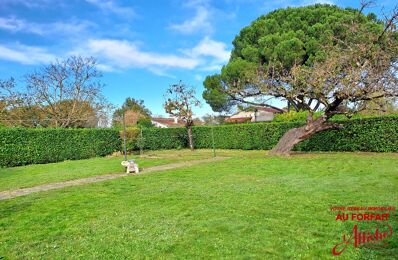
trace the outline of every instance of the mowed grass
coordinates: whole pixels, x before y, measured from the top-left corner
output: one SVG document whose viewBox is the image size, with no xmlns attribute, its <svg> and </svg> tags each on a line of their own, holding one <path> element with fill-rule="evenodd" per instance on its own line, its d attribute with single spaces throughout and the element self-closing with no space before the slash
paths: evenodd
<svg viewBox="0 0 398 260">
<path fill-rule="evenodd" d="M 355 154 L 351 153 L 325 154 L 308 154 L 296 155 L 289 158 L 266 157 L 262 151 L 251 152 L 230 152 L 231 159 L 191 167 L 126 177 L 109 181 L 54 191 L 43 192 L 0 202 L 0 255 L 7 259 L 22 258 L 40 258 L 55 259 L 62 258 L 101 259 L 142 258 L 170 258 L 189 259 L 194 258 L 283 259 L 290 258 L 321 259 L 334 258 L 330 252 L 334 245 L 341 242 L 343 233 L 350 234 L 354 224 L 358 224 L 360 229 L 373 227 L 374 223 L 366 224 L 349 221 L 345 222 L 335 221 L 336 213 L 329 210 L 333 206 L 397 206 L 398 196 L 398 154 Z M 395 232 L 386 248 L 378 249 L 354 248 L 350 244 L 342 255 L 341 259 L 395 259 L 398 255 L 397 231 L 398 227 L 396 211 L 389 222 Z"/>
<path fill-rule="evenodd" d="M 100 175 L 115 173 L 122 173 L 126 170 L 120 163 L 124 160 L 124 156 L 108 156 L 110 157 L 86 159 L 88 160 L 67 161 L 56 163 L 31 165 L 19 167 L 7 168 L 0 168 L 0 191 L 30 187 L 45 184 L 70 180 Z M 212 150 L 199 150 L 192 152 L 186 150 L 172 151 L 166 150 L 164 151 L 151 151 L 145 152 L 143 156 L 135 154 L 128 156 L 128 159 L 133 159 L 139 164 L 140 168 L 144 169 L 148 167 L 185 161 L 205 159 L 214 157 Z M 238 155 L 238 151 L 231 151 L 226 150 L 217 152 L 223 156 Z M 262 156 L 266 153 L 261 152 Z M 261 153 L 257 151 L 258 156 Z"/>
</svg>

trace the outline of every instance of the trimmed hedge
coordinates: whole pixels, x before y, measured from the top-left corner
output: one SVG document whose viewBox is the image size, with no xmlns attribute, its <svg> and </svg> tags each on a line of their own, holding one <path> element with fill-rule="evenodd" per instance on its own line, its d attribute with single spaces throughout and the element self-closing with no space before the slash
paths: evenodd
<svg viewBox="0 0 398 260">
<path fill-rule="evenodd" d="M 118 131 L 114 129 L 52 129 L 48 128 L 39 129 L 17 128 L 0 128 L 0 166 L 7 167 L 31 164 L 35 164 L 55 162 L 66 160 L 84 159 L 97 156 L 104 156 L 120 150 L 121 144 Z"/>
<path fill-rule="evenodd" d="M 0 128 L 0 166 L 7 167 L 38 163 L 47 163 L 67 160 L 84 159 L 97 156 L 104 156 L 121 150 L 122 144 L 119 130 L 113 129 L 37 129 L 15 128 Z M 343 129 L 337 130 L 331 130 L 319 133 L 310 139 L 299 144 L 295 149 L 302 151 L 357 151 L 380 152 L 398 152 L 398 116 L 382 117 L 336 121 L 344 125 Z M 193 127 L 194 142 L 196 148 L 212 148 L 212 128 L 214 132 L 215 147 L 219 149 L 262 149 L 267 150 L 272 149 L 284 133 L 290 129 L 302 125 L 299 121 L 289 123 L 265 123 L 225 125 L 212 127 L 208 126 Z M 144 149 L 150 150 L 167 149 L 179 149 L 188 147 L 187 128 L 171 128 L 167 129 L 153 128 L 143 129 L 143 137 Z M 128 129 L 129 150 L 138 150 L 137 137 L 140 133 L 138 129 Z"/>
<path fill-rule="evenodd" d="M 342 123 L 344 127 L 338 130 L 332 130 L 319 133 L 310 139 L 299 144 L 296 148 L 302 151 L 356 151 L 379 152 L 398 152 L 398 117 L 394 116 L 388 117 L 380 117 L 361 119 L 355 119 L 343 121 L 333 121 L 335 122 Z"/>
<path fill-rule="evenodd" d="M 147 128 L 143 129 L 144 149 L 154 150 L 163 149 L 180 149 L 188 147 L 188 137 L 186 128 Z"/>
<path fill-rule="evenodd" d="M 269 150 L 275 145 L 285 132 L 292 128 L 301 125 L 297 123 L 252 123 L 250 124 L 245 124 L 225 125 L 213 127 L 215 147 L 221 149 L 235 149 L 252 150 L 254 149 Z M 212 127 L 207 126 L 193 127 L 194 143 L 196 148 L 212 148 L 212 135 L 211 131 Z"/>
<path fill-rule="evenodd" d="M 394 116 L 392 117 L 382 117 L 359 119 L 355 119 L 340 121 L 333 121 L 343 124 L 344 128 L 339 130 L 331 130 L 319 133 L 310 139 L 299 144 L 295 149 L 302 151 L 357 151 L 380 152 L 398 152 L 398 117 Z M 292 128 L 303 125 L 303 123 L 297 122 L 289 123 L 256 123 L 225 125 L 212 127 L 208 126 L 203 126 L 193 127 L 194 143 L 196 148 L 212 148 L 212 141 L 211 128 L 214 132 L 215 147 L 221 149 L 243 149 L 247 150 L 256 149 L 263 149 L 268 150 L 273 148 L 285 132 Z M 145 142 L 144 149 L 152 150 L 161 149 L 169 149 L 184 148 L 188 147 L 188 143 L 187 132 L 185 128 L 174 128 L 168 129 L 150 128 L 143 131 Z"/>
</svg>

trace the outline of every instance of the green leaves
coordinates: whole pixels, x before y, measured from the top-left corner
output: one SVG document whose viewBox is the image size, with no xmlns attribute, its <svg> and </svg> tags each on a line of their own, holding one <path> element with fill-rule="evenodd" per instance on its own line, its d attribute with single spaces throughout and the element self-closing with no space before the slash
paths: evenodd
<svg viewBox="0 0 398 260">
<path fill-rule="evenodd" d="M 343 129 L 326 131 L 317 134 L 310 139 L 296 146 L 296 150 L 307 151 L 355 151 L 378 152 L 398 152 L 398 117 L 378 117 L 372 118 L 332 121 L 343 124 Z M 238 124 L 215 126 L 197 126 L 193 127 L 193 134 L 196 148 L 212 148 L 212 137 L 211 130 L 213 129 L 216 149 L 236 149 L 255 150 L 257 149 L 268 150 L 273 148 L 285 132 L 294 127 L 298 127 L 304 125 L 307 112 L 300 112 L 298 113 L 291 113 L 277 119 L 280 123 L 262 123 Z M 152 128 L 150 129 L 143 129 L 144 149 L 152 150 L 165 149 L 176 149 L 188 147 L 188 140 L 186 128 L 172 128 L 166 129 Z M 137 139 L 132 146 L 138 148 Z"/>
<path fill-rule="evenodd" d="M 35 164 L 55 162 L 67 160 L 71 160 L 84 159 L 97 156 L 103 156 L 108 155 L 121 149 L 121 144 L 118 131 L 113 129 L 54 129 L 2 128 L 0 131 L 0 167 L 8 167 L 31 164 Z"/>
<path fill-rule="evenodd" d="M 232 105 L 232 104 L 229 97 L 223 92 L 224 88 L 221 81 L 221 76 L 217 74 L 211 76 L 207 76 L 204 82 L 205 89 L 202 95 L 202 96 L 211 107 L 213 111 L 218 112 L 228 111 Z"/>
</svg>

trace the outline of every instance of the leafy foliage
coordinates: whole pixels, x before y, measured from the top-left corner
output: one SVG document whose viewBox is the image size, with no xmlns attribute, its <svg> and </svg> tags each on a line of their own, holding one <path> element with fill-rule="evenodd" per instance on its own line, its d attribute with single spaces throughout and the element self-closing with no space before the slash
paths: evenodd
<svg viewBox="0 0 398 260">
<path fill-rule="evenodd" d="M 104 156 L 121 149 L 121 144 L 118 131 L 113 129 L 35 129 L 13 128 L 0 128 L 0 166 L 7 167 L 22 165 L 47 163 L 68 160 L 84 159 L 97 156 Z"/>
<path fill-rule="evenodd" d="M 300 122 L 305 123 L 309 114 L 309 112 L 307 111 L 301 111 L 297 112 L 295 111 L 292 111 L 288 112 L 279 114 L 275 114 L 275 117 L 273 118 L 273 122 Z M 314 115 L 315 118 L 319 116 L 322 113 L 318 112 Z"/>
<path fill-rule="evenodd" d="M 196 98 L 195 94 L 195 90 L 193 87 L 185 85 L 181 80 L 178 84 L 174 84 L 169 87 L 166 92 L 165 96 L 166 102 L 165 100 L 164 106 L 166 113 L 183 121 L 187 127 L 189 144 L 191 150 L 195 149 L 194 148 L 194 143 L 192 133 L 192 127 L 194 124 L 193 113 L 192 109 L 201 105 L 200 101 Z"/>
<path fill-rule="evenodd" d="M 383 152 L 398 152 L 398 117 L 394 116 L 389 116 L 385 117 L 378 117 L 340 121 L 344 126 L 343 128 L 337 131 L 333 130 L 319 133 L 307 141 L 305 141 L 297 146 L 297 150 L 310 151 L 360 151 Z"/>
<path fill-rule="evenodd" d="M 363 9 L 369 5 L 371 1 L 361 1 L 361 10 L 345 9 L 328 5 L 317 5 L 295 8 L 279 9 L 257 19 L 250 26 L 243 28 L 233 42 L 234 46 L 229 63 L 222 68 L 221 74 L 207 77 L 204 82 L 207 101 L 212 107 L 222 107 L 220 93 L 224 93 L 225 100 L 271 107 L 269 100 L 274 98 L 287 101 L 297 111 L 309 111 L 305 126 L 291 130 L 284 135 L 271 152 L 273 154 L 288 154 L 295 145 L 319 132 L 341 128 L 339 124 L 328 122 L 335 114 L 354 114 L 366 107 L 363 102 L 398 97 L 398 33 L 395 28 L 398 17 L 398 7 L 393 10 L 390 15 L 386 16 L 384 22 L 376 20 L 374 15 L 367 16 L 362 13 Z M 320 111 L 322 115 L 314 119 L 314 113 Z"/>
<path fill-rule="evenodd" d="M 112 125 L 116 127 L 122 127 L 123 123 L 123 115 L 125 112 L 126 120 L 126 126 L 134 126 L 140 123 L 144 125 L 149 127 L 148 119 L 150 122 L 151 112 L 145 105 L 143 100 L 138 100 L 128 97 L 125 101 L 121 107 L 115 110 L 113 114 L 112 121 Z"/>
<path fill-rule="evenodd" d="M 267 94 L 279 97 L 285 95 L 279 91 L 266 91 L 256 83 L 256 78 L 260 76 L 264 80 L 280 76 L 283 71 L 289 71 L 296 66 L 311 66 L 316 62 L 322 62 L 327 56 L 326 46 L 334 45 L 342 41 L 351 41 L 353 37 L 347 25 L 353 22 L 363 25 L 367 29 L 375 33 L 383 31 L 383 25 L 376 22 L 374 16 L 367 17 L 352 9 L 342 9 L 336 6 L 322 5 L 282 9 L 276 10 L 258 18 L 248 26 L 242 29 L 233 42 L 233 47 L 230 62 L 222 68 L 221 74 L 209 76 L 204 81 L 205 90 L 202 97 L 218 112 L 225 105 L 233 100 L 243 102 L 246 97 L 257 96 Z M 266 72 L 259 76 L 259 71 L 267 70 L 267 66 L 271 66 L 274 74 L 269 76 Z M 298 87 L 290 82 L 285 82 L 293 88 Z"/>
<path fill-rule="evenodd" d="M 165 96 L 166 102 L 165 100 L 164 106 L 166 113 L 183 121 L 187 127 L 193 125 L 193 113 L 192 109 L 201 105 L 199 100 L 195 96 L 195 89 L 192 87 L 187 85 L 180 81 L 178 84 L 174 84 L 169 87 L 166 92 Z"/>
<path fill-rule="evenodd" d="M 386 116 L 388 117 L 364 118 L 359 118 L 348 120 L 332 120 L 343 125 L 343 129 L 338 131 L 333 130 L 325 132 L 318 133 L 307 141 L 297 146 L 295 150 L 310 151 L 353 151 L 398 152 L 398 116 Z M 247 150 L 258 149 L 262 149 L 267 150 L 272 149 L 284 133 L 293 128 L 302 126 L 305 122 L 299 117 L 289 122 L 277 123 L 259 123 L 239 124 L 215 126 L 196 126 L 192 128 L 196 148 L 212 148 L 212 127 L 214 132 L 215 147 L 219 149 L 243 149 Z M 185 128 L 172 128 L 166 129 L 153 128 L 149 129 L 143 129 L 144 145 L 144 149 L 152 150 L 165 149 L 175 149 L 188 147 L 188 137 Z M 137 139 L 130 141 L 130 147 L 134 150 L 138 149 Z"/>
<path fill-rule="evenodd" d="M 186 128 L 148 128 L 143 130 L 143 138 L 145 139 L 144 144 L 144 148 L 148 150 L 169 149 L 180 149 L 184 148 L 189 147 L 188 134 Z"/>
</svg>

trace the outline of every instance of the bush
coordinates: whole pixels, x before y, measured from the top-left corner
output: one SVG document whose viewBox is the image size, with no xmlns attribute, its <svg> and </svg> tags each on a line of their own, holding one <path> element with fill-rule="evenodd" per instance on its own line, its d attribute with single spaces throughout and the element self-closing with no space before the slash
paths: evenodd
<svg viewBox="0 0 398 260">
<path fill-rule="evenodd" d="M 186 128 L 147 128 L 143 129 L 144 149 L 154 150 L 163 149 L 179 149 L 188 147 L 188 139 L 187 132 Z"/>
<path fill-rule="evenodd" d="M 84 159 L 97 156 L 104 156 L 121 149 L 122 143 L 119 135 L 123 132 L 115 129 L 45 129 L 0 128 L 0 166 L 6 167 L 38 163 L 56 162 L 65 160 Z M 398 152 L 398 116 L 393 116 L 369 118 L 335 121 L 344 125 L 343 129 L 326 131 L 317 134 L 310 139 L 299 144 L 295 149 L 302 151 L 357 151 L 380 152 Z M 302 126 L 303 122 L 289 122 L 287 123 L 259 123 L 216 126 L 201 126 L 193 127 L 194 143 L 196 148 L 212 148 L 212 128 L 214 133 L 215 147 L 219 149 L 263 149 L 268 150 L 273 148 L 285 132 L 294 127 Z M 145 149 L 151 150 L 166 149 L 179 149 L 188 147 L 187 128 L 170 128 L 166 129 L 154 128 L 143 128 L 143 138 L 139 139 L 141 130 L 137 128 L 127 128 L 128 150 L 138 150 L 140 141 Z"/>
<path fill-rule="evenodd" d="M 379 152 L 398 152 L 398 117 L 394 116 L 388 116 L 384 117 L 380 117 L 356 119 L 341 121 L 335 121 L 344 125 L 343 129 L 336 130 L 332 130 L 319 133 L 310 139 L 299 144 L 296 148 L 303 151 L 356 151 Z"/>
<path fill-rule="evenodd" d="M 51 129 L 47 128 L 39 129 L 15 128 L 0 128 L 0 166 L 7 167 L 23 165 L 56 162 L 66 160 L 71 160 L 84 159 L 97 156 L 104 156 L 120 150 L 121 144 L 120 138 L 117 130 L 111 129 Z"/>
<path fill-rule="evenodd" d="M 344 128 L 339 130 L 334 130 L 318 133 L 309 140 L 299 144 L 295 149 L 302 151 L 358 151 L 381 152 L 398 152 L 398 117 L 385 117 L 369 118 L 334 121 L 343 124 Z M 193 127 L 194 143 L 196 148 L 212 148 L 212 127 L 214 133 L 215 147 L 221 149 L 263 149 L 268 150 L 273 148 L 285 132 L 292 128 L 303 125 L 303 122 L 290 122 L 286 123 L 261 123 L 239 124 L 216 126 L 201 126 Z M 145 140 L 144 148 L 150 150 L 165 149 L 188 148 L 188 143 L 187 132 L 185 128 L 175 128 L 165 129 L 154 128 L 143 130 L 143 136 Z"/>
<path fill-rule="evenodd" d="M 263 149 L 267 150 L 272 148 L 275 145 L 285 132 L 294 127 L 299 126 L 297 123 L 287 123 L 283 124 L 273 123 L 257 123 L 255 124 L 244 124 L 226 125 L 213 127 L 215 146 L 216 148 L 225 149 L 243 149 L 247 150 L 258 149 Z M 212 148 L 212 138 L 211 127 L 207 126 L 202 126 L 200 127 L 194 127 L 193 129 L 195 148 Z"/>
<path fill-rule="evenodd" d="M 141 131 L 142 130 L 136 127 L 127 127 L 126 130 L 126 147 L 127 151 L 131 151 L 136 150 L 138 149 L 137 140 L 138 136 L 139 137 Z M 119 129 L 119 134 L 120 138 L 122 141 L 123 142 L 124 135 L 124 131 L 122 128 L 120 131 Z"/>
<path fill-rule="evenodd" d="M 294 111 L 289 111 L 291 112 L 280 113 L 282 114 L 276 114 L 272 122 L 278 123 L 289 122 L 303 122 L 305 123 L 307 119 L 307 117 L 309 113 L 308 111 L 302 111 L 298 112 Z M 321 114 L 321 112 L 316 112 L 314 116 L 314 118 L 318 118 Z"/>
</svg>

